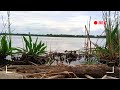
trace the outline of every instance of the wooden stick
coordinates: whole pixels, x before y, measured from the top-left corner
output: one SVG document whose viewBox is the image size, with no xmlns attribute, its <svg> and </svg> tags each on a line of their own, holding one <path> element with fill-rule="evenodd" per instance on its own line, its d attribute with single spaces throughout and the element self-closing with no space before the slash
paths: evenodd
<svg viewBox="0 0 120 90">
<path fill-rule="evenodd" d="M 108 75 L 104 75 L 101 79 L 106 79 L 106 76 Z"/>
<path fill-rule="evenodd" d="M 106 76 L 107 79 L 120 79 L 115 77 L 110 76 Z"/>
<path fill-rule="evenodd" d="M 38 66 L 38 65 L 30 61 L 27 61 L 30 63 L 36 66 Z"/>
<path fill-rule="evenodd" d="M 96 79 L 88 75 L 84 75 L 89 79 Z"/>
<path fill-rule="evenodd" d="M 64 78 L 66 76 L 62 75 L 57 75 L 53 76 L 52 76 L 44 79 L 53 79 Z"/>
<path fill-rule="evenodd" d="M 91 40 L 90 42 L 90 55 L 91 53 Z"/>
<path fill-rule="evenodd" d="M 100 79 L 120 79 L 115 77 L 105 75 Z"/>
<path fill-rule="evenodd" d="M 42 74 L 44 75 L 40 78 L 43 79 L 46 75 L 47 74 Z"/>
<path fill-rule="evenodd" d="M 63 78 L 66 79 L 88 79 L 86 78 Z"/>
</svg>

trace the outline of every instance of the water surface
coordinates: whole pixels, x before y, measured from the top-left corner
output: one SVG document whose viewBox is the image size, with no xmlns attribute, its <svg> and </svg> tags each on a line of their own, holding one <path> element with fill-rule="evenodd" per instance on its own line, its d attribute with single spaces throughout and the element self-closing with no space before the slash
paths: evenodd
<svg viewBox="0 0 120 90">
<path fill-rule="evenodd" d="M 80 50 L 78 49 L 82 50 L 84 48 L 85 42 L 85 38 L 81 38 L 69 37 L 47 37 L 39 36 L 38 39 L 38 41 L 41 41 L 42 40 L 47 46 L 46 50 L 48 51 L 52 51 L 63 52 L 66 50 Z M 22 36 L 12 36 L 12 46 L 15 47 L 19 47 L 23 48 L 24 47 L 24 43 L 22 42 L 24 42 L 22 38 Z M 103 38 L 101 38 L 99 39 L 97 44 L 101 46 L 103 46 L 105 43 L 105 39 Z M 91 38 L 91 40 L 94 44 L 95 42 L 96 44 L 97 38 Z M 32 36 L 33 41 L 35 41 L 37 37 L 36 36 Z M 91 46 L 94 47 L 94 45 Z M 26 37 L 28 37 L 27 35 Z"/>
</svg>

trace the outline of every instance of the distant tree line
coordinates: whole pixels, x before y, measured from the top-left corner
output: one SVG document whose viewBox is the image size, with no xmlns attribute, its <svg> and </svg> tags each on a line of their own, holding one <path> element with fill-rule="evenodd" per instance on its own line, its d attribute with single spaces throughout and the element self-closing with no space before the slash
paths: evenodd
<svg viewBox="0 0 120 90">
<path fill-rule="evenodd" d="M 43 34 L 29 34 L 32 36 L 42 36 L 55 37 L 74 37 L 87 38 L 87 35 L 75 35 L 61 34 L 45 34 L 47 35 Z M 90 38 L 106 38 L 106 36 L 102 36 L 98 35 L 94 36 L 96 35 L 89 35 Z M 24 36 L 22 35 L 27 36 L 28 36 L 28 34 L 24 34 L 16 33 L 12 33 L 10 35 Z M 8 33 L 0 33 L 0 35 L 6 35 L 4 34 L 9 35 L 9 33 Z"/>
</svg>

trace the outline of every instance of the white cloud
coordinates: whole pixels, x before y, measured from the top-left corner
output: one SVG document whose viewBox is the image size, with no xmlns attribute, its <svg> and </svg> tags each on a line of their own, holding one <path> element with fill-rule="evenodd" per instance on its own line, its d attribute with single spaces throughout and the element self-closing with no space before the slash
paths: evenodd
<svg viewBox="0 0 120 90">
<path fill-rule="evenodd" d="M 89 20 L 90 16 L 92 17 L 91 22 L 91 31 L 102 30 L 103 28 L 103 26 L 99 25 L 94 25 L 94 21 L 97 20 L 101 20 L 102 15 L 101 17 L 98 15 L 101 15 L 101 11 L 11 11 L 11 17 L 12 27 L 15 28 L 15 32 L 28 33 L 28 31 L 31 32 L 37 33 L 40 31 L 38 30 L 45 29 L 50 33 L 50 32 L 53 33 L 64 33 L 71 34 L 71 30 L 73 34 L 74 33 L 83 33 L 85 30 L 85 25 L 88 25 Z M 0 12 L 1 16 L 2 14 L 6 20 L 7 19 L 6 16 L 7 16 L 7 12 L 2 12 L 4 11 Z M 46 31 L 44 30 L 42 30 L 44 31 Z M 19 31 L 20 30 L 22 31 Z"/>
</svg>

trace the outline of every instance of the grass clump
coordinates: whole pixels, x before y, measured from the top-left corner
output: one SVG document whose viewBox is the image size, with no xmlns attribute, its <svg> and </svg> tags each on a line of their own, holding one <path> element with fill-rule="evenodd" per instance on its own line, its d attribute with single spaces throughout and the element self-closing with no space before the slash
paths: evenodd
<svg viewBox="0 0 120 90">
<path fill-rule="evenodd" d="M 47 46 L 41 41 L 38 43 L 38 37 L 37 37 L 35 42 L 33 42 L 32 38 L 30 34 L 30 32 L 28 38 L 29 36 L 28 40 L 24 35 L 23 38 L 25 44 L 25 48 L 21 48 L 17 47 L 19 48 L 15 48 L 13 49 L 18 51 L 15 53 L 21 53 L 22 55 L 22 56 L 21 60 L 24 61 L 28 61 L 26 62 L 30 61 L 33 62 L 37 64 L 41 64 L 42 63 L 40 62 L 45 63 L 45 59 L 41 58 L 41 56 L 45 54 L 46 51 L 45 50 Z"/>
<path fill-rule="evenodd" d="M 7 37 L 8 36 L 4 35 L 0 37 L 0 59 L 6 59 L 4 58 L 8 55 L 12 55 L 12 49 L 11 44 L 11 40 L 9 41 L 8 42 Z"/>
<path fill-rule="evenodd" d="M 96 46 L 95 50 L 96 52 L 95 51 L 96 55 L 100 58 L 98 59 L 102 59 L 110 61 L 117 61 L 118 63 L 119 57 L 119 51 L 120 47 L 119 42 L 119 34 L 120 28 L 118 27 L 120 27 L 119 12 L 114 12 L 113 17 L 111 16 L 113 12 L 108 11 L 104 11 L 106 12 L 103 12 L 103 19 L 106 23 L 104 26 L 104 30 L 105 28 L 104 32 L 106 36 L 106 42 L 105 46 L 101 47 L 97 45 Z"/>
</svg>

